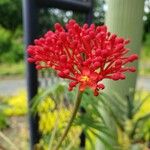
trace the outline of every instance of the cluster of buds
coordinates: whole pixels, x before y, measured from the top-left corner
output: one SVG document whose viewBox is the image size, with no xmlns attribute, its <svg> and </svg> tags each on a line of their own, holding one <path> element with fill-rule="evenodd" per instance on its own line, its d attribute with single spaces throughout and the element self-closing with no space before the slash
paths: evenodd
<svg viewBox="0 0 150 150">
<path fill-rule="evenodd" d="M 125 55 L 130 51 L 125 47 L 130 41 L 123 38 L 117 37 L 118 36 L 107 31 L 107 26 L 96 26 L 92 23 L 89 27 L 87 23 L 82 26 L 80 26 L 75 20 L 71 20 L 65 25 L 65 29 L 58 23 L 55 24 L 55 31 L 49 31 L 41 38 L 35 40 L 33 45 L 28 46 L 28 52 L 30 56 L 28 59 L 29 62 L 34 62 L 37 69 L 49 68 L 53 68 L 57 72 L 59 77 L 69 79 L 70 81 L 69 86 L 69 90 L 72 90 L 79 83 L 79 89 L 82 93 L 87 87 L 93 89 L 95 96 L 99 94 L 99 89 L 104 89 L 104 85 L 102 82 L 103 79 L 121 80 L 125 79 L 124 73 L 128 71 L 133 72 L 137 70 L 133 67 L 128 67 L 124 65 L 128 63 L 132 62 L 138 58 L 137 54 L 133 54 L 129 56 Z"/>
</svg>

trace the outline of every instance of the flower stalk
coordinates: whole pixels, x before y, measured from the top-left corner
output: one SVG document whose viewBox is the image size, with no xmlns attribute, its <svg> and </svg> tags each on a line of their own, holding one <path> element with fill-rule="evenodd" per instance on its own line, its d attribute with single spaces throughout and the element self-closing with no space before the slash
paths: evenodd
<svg viewBox="0 0 150 150">
<path fill-rule="evenodd" d="M 61 145 L 68 133 L 70 129 L 75 118 L 80 105 L 82 98 L 82 92 L 78 91 L 76 98 L 76 99 L 73 111 L 70 119 L 67 125 L 61 138 L 60 139 L 60 140 L 54 150 L 58 150 L 59 149 Z"/>
</svg>

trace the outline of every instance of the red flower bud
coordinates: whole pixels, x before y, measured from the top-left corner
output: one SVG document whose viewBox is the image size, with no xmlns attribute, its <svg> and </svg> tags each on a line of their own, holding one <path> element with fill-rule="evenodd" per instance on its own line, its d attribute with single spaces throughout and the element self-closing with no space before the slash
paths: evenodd
<svg viewBox="0 0 150 150">
<path fill-rule="evenodd" d="M 136 68 L 134 67 L 130 67 L 129 70 L 131 72 L 135 72 L 136 70 Z"/>
<path fill-rule="evenodd" d="M 120 79 L 120 75 L 117 73 L 115 73 L 110 77 L 114 80 L 119 80 Z"/>
<path fill-rule="evenodd" d="M 132 54 L 134 55 L 129 56 L 128 60 L 129 62 L 133 62 L 134 60 L 138 59 L 138 56 L 136 54 Z"/>
<path fill-rule="evenodd" d="M 119 59 L 115 61 L 115 66 L 121 66 L 122 65 L 122 61 L 123 60 Z"/>
<path fill-rule="evenodd" d="M 32 58 L 28 58 L 27 61 L 31 63 L 32 63 L 36 61 Z"/>
<path fill-rule="evenodd" d="M 63 64 L 64 63 L 67 61 L 67 56 L 65 55 L 61 55 L 60 58 L 60 62 L 61 60 Z"/>
</svg>

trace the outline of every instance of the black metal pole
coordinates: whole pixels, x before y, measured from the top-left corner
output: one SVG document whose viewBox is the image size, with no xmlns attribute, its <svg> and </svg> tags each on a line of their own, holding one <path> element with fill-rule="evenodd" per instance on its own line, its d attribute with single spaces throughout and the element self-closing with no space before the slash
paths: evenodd
<svg viewBox="0 0 150 150">
<path fill-rule="evenodd" d="M 86 16 L 86 23 L 90 24 L 88 25 L 92 24 L 93 18 L 93 5 L 94 1 L 93 3 L 94 0 L 89 0 L 90 4 L 91 7 L 90 7 L 88 12 Z"/>
<path fill-rule="evenodd" d="M 38 31 L 37 27 L 38 23 L 38 8 L 36 4 L 36 0 L 24 0 L 22 1 L 23 7 L 23 15 L 24 31 L 25 49 L 26 49 L 29 44 L 33 43 L 33 40 L 37 37 Z M 30 105 L 33 97 L 37 94 L 38 84 L 37 76 L 37 72 L 35 68 L 35 65 L 27 62 L 27 58 L 28 56 L 27 51 L 25 51 L 26 67 L 26 75 L 27 83 L 28 101 Z M 34 145 L 39 142 L 40 135 L 38 131 L 38 116 L 32 116 L 32 114 L 29 114 L 30 132 L 31 150 L 35 149 L 34 148 Z M 30 106 L 29 104 L 29 108 L 30 110 Z"/>
<path fill-rule="evenodd" d="M 80 135 L 80 148 L 83 149 L 85 148 L 86 144 L 86 136 L 84 131 L 83 129 Z M 86 111 L 83 106 L 82 108 L 81 106 L 80 111 L 81 115 L 83 115 L 84 116 L 86 112 Z"/>
<path fill-rule="evenodd" d="M 53 7 L 65 10 L 71 10 L 81 12 L 87 13 L 89 10 L 91 6 L 91 5 L 90 1 L 78 0 L 37 0 L 39 4 L 40 7 L 49 7 L 47 8 Z"/>
</svg>

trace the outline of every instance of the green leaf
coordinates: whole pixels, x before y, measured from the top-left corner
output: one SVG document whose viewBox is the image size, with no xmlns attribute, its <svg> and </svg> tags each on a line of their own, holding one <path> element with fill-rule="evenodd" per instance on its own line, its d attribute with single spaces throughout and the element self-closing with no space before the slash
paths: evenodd
<svg viewBox="0 0 150 150">
<path fill-rule="evenodd" d="M 150 120 L 150 113 L 147 114 L 141 117 L 135 122 L 132 130 L 130 134 L 131 135 L 129 136 L 133 138 L 136 132 L 136 129 L 139 128 L 140 128 L 139 125 L 141 123 L 145 123 L 143 122 L 148 121 L 149 118 Z"/>
<path fill-rule="evenodd" d="M 90 144 L 92 149 L 95 149 L 95 142 L 94 144 L 93 140 L 89 134 L 88 131 L 84 130 L 86 131 L 84 132 L 86 136 L 87 140 L 89 140 Z"/>
<path fill-rule="evenodd" d="M 66 86 L 64 82 L 62 83 L 63 82 L 58 82 L 56 85 L 48 87 L 44 90 L 43 90 L 40 92 L 32 99 L 30 104 L 31 110 L 30 109 L 31 113 L 35 114 L 36 112 L 37 114 L 37 108 L 39 104 L 49 96 L 52 98 L 54 98 L 54 100 L 59 102 L 59 104 L 62 99 L 63 94 L 64 96 L 65 90 L 65 86 Z"/>
<path fill-rule="evenodd" d="M 113 107 L 105 102 L 104 106 L 105 110 L 109 113 L 116 123 L 117 123 L 121 130 L 124 130 L 124 121 L 123 114 L 121 115 L 120 116 L 121 112 L 120 113 L 118 109 L 117 108 L 117 106 L 114 110 Z M 103 99 L 102 96 L 101 98 Z"/>
<path fill-rule="evenodd" d="M 54 129 L 52 131 L 49 143 L 48 144 L 48 150 L 52 150 L 52 146 L 54 139 L 55 141 L 55 137 L 57 130 L 58 126 L 57 125 L 57 120 L 54 127 Z"/>
<path fill-rule="evenodd" d="M 109 150 L 114 150 L 114 149 L 111 145 L 104 137 L 100 136 L 101 135 L 97 133 L 93 130 L 89 129 L 91 132 L 92 133 L 104 144 L 108 149 L 109 147 Z"/>
<path fill-rule="evenodd" d="M 30 108 L 31 106 L 30 112 L 35 115 L 37 112 L 37 108 L 40 103 L 47 97 L 51 94 L 51 88 L 47 88 L 47 91 L 46 89 L 43 93 L 43 91 L 37 94 L 31 101 L 29 105 L 30 105 Z"/>
<path fill-rule="evenodd" d="M 7 104 L 5 103 L 0 103 L 0 112 L 1 112 L 7 108 L 11 107 Z"/>
<path fill-rule="evenodd" d="M 135 115 L 140 109 L 148 99 L 149 99 L 150 95 L 148 95 L 142 100 L 143 99 L 139 99 L 139 100 L 135 102 L 134 107 L 133 114 Z"/>
</svg>

